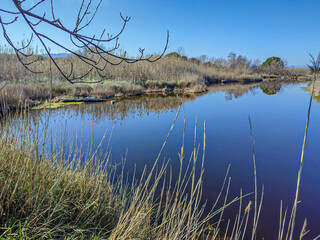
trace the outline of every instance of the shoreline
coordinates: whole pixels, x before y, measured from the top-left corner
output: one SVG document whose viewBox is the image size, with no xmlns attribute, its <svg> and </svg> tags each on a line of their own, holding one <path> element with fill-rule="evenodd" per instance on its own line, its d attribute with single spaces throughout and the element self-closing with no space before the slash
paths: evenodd
<svg viewBox="0 0 320 240">
<path fill-rule="evenodd" d="M 298 83 L 309 82 L 312 78 L 309 76 L 291 78 L 277 78 L 270 76 L 267 79 L 264 75 L 263 77 L 254 79 L 244 79 L 240 80 L 232 79 L 221 79 L 205 78 L 204 81 L 197 84 L 190 82 L 181 86 L 177 80 L 176 82 L 170 81 L 164 81 L 148 80 L 158 84 L 158 86 L 151 86 L 143 88 L 141 85 L 132 85 L 132 82 L 119 81 L 114 83 L 123 84 L 115 87 L 107 85 L 101 90 L 99 85 L 96 90 L 91 90 L 95 88 L 87 84 L 80 85 L 71 85 L 63 86 L 63 92 L 59 87 L 54 86 L 55 93 L 53 94 L 52 103 L 70 103 L 68 104 L 83 102 L 83 103 L 94 102 L 118 101 L 119 99 L 138 96 L 158 94 L 163 95 L 175 93 L 182 94 L 201 94 L 205 93 L 213 86 L 222 86 L 238 84 L 243 85 L 254 83 Z M 20 89 L 24 86 L 20 83 L 10 83 L 1 91 L 5 93 L 0 95 L 0 112 L 3 113 L 3 109 L 8 112 L 15 111 L 23 106 L 23 108 L 33 108 L 42 105 L 46 105 L 50 100 L 48 92 L 45 97 L 36 94 L 29 96 L 24 96 L 25 99 L 22 99 L 21 94 L 12 99 L 10 104 L 6 104 L 3 96 L 8 96 L 6 88 L 13 89 Z M 32 88 L 40 89 L 44 87 L 48 88 L 47 84 L 39 83 L 27 83 L 26 84 L 32 84 Z M 88 92 L 84 92 L 85 89 Z M 102 90 L 105 90 L 105 94 Z"/>
</svg>

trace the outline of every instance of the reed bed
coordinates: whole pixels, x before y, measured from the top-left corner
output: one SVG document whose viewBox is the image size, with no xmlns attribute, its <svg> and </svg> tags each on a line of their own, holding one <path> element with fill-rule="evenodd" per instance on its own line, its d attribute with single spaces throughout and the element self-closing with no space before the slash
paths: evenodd
<svg viewBox="0 0 320 240">
<path fill-rule="evenodd" d="M 80 147 L 73 145 L 66 156 L 66 146 L 63 141 L 54 148 L 60 150 L 50 151 L 46 149 L 45 143 L 48 136 L 45 129 L 41 130 L 27 118 L 28 112 L 20 111 L 20 115 L 1 122 L 0 169 L 0 237 L 6 239 L 183 239 L 220 239 L 219 225 L 214 228 L 208 223 L 216 217 L 221 221 L 223 212 L 229 205 L 243 198 L 243 196 L 227 201 L 227 197 L 230 181 L 226 185 L 227 177 L 216 203 L 208 213 L 204 215 L 204 206 L 201 198 L 204 155 L 201 159 L 202 168 L 199 175 L 195 166 L 198 160 L 197 142 L 191 158 L 185 158 L 183 144 L 179 155 L 180 165 L 179 179 L 175 182 L 171 181 L 172 177 L 167 168 L 168 162 L 160 160 L 162 151 L 173 128 L 173 124 L 154 164 L 150 169 L 145 168 L 141 176 L 135 176 L 129 181 L 121 166 L 110 165 L 110 151 L 103 152 L 98 148 L 86 152 Z M 224 196 L 225 200 L 222 206 L 217 207 L 217 201 Z M 232 234 L 239 230 L 245 225 L 235 227 Z M 204 134 L 203 150 L 205 150 L 205 132 Z M 245 214 L 249 214 L 249 208 Z M 226 192 L 222 193 L 225 188 Z"/>
<path fill-rule="evenodd" d="M 241 64 L 229 63 L 225 61 L 224 65 L 219 64 L 212 61 L 203 61 L 191 59 L 175 54 L 168 54 L 156 62 L 151 64 L 143 61 L 133 64 L 107 65 L 104 71 L 98 73 L 94 71 L 90 71 L 90 67 L 74 56 L 67 56 L 54 59 L 64 72 L 70 72 L 72 63 L 73 68 L 72 78 L 82 76 L 87 72 L 90 72 L 79 84 L 73 85 L 68 84 L 56 68 L 50 68 L 50 60 L 47 56 L 43 55 L 35 48 L 28 48 L 25 52 L 34 52 L 35 54 L 30 61 L 37 61 L 37 63 L 32 65 L 32 70 L 39 74 L 35 74 L 23 68 L 11 49 L 4 46 L 0 46 L 0 63 L 1 67 L 0 72 L 0 105 L 4 107 L 4 101 L 10 109 L 18 105 L 19 101 L 28 101 L 30 106 L 50 98 L 50 80 L 53 79 L 52 96 L 57 100 L 62 97 L 96 97 L 105 98 L 117 95 L 125 95 L 140 94 L 147 91 L 168 90 L 185 90 L 189 92 L 201 92 L 206 90 L 207 86 L 213 83 L 224 82 L 242 82 L 261 81 L 262 79 L 260 75 L 248 60 Z M 102 81 L 96 84 L 92 82 Z"/>
<path fill-rule="evenodd" d="M 232 53 L 227 60 L 203 57 L 195 58 L 188 58 L 177 53 L 169 53 L 153 64 L 141 61 L 133 64 L 107 65 L 102 72 L 90 71 L 91 67 L 76 57 L 67 55 L 54 59 L 64 72 L 72 72 L 72 78 L 80 77 L 89 72 L 79 83 L 72 85 L 67 82 L 56 68 L 52 67 L 48 57 L 32 46 L 26 49 L 26 53 L 35 53 L 29 61 L 37 61 L 31 67 L 35 74 L 23 68 L 11 49 L 6 46 L 0 46 L 0 107 L 6 106 L 10 109 L 14 109 L 20 101 L 27 102 L 31 106 L 50 99 L 58 101 L 66 97 L 76 98 L 91 97 L 107 98 L 119 95 L 136 95 L 151 91 L 183 91 L 191 93 L 206 91 L 209 85 L 220 83 L 242 83 L 259 82 L 265 79 L 289 79 L 290 81 L 300 79 L 305 81 L 309 80 L 308 69 L 277 69 L 271 74 L 258 67 L 259 63 L 249 60 L 243 56 Z M 50 84 L 52 78 L 52 97 Z"/>
<path fill-rule="evenodd" d="M 215 60 L 205 61 L 201 61 L 197 59 L 189 59 L 176 53 L 171 53 L 152 64 L 143 61 L 133 64 L 107 65 L 105 69 L 100 74 L 91 70 L 84 81 L 92 79 L 97 80 L 110 78 L 114 80 L 122 80 L 136 82 L 140 84 L 147 80 L 180 81 L 190 84 L 194 84 L 206 78 L 212 78 L 218 80 L 222 80 L 231 79 L 239 81 L 246 79 L 262 79 L 257 70 L 257 65 L 252 64 L 249 60 L 241 61 L 231 60 L 230 61 L 224 60 L 223 64 Z M 0 62 L 1 66 L 0 75 L 0 79 L 8 81 L 17 81 L 22 80 L 41 81 L 50 78 L 51 74 L 54 80 L 62 80 L 63 78 L 55 67 L 50 69 L 50 58 L 42 54 L 34 48 L 30 47 L 25 52 L 35 52 L 32 60 L 36 60 L 37 64 L 32 64 L 32 70 L 38 74 L 31 73 L 21 66 L 13 51 L 9 48 L 0 45 Z M 78 77 L 83 75 L 90 70 L 90 66 L 86 65 L 76 57 L 67 55 L 64 57 L 54 59 L 64 71 L 70 72 L 72 62 L 73 68 L 72 77 Z M 155 53 L 155 58 L 158 57 Z"/>
</svg>

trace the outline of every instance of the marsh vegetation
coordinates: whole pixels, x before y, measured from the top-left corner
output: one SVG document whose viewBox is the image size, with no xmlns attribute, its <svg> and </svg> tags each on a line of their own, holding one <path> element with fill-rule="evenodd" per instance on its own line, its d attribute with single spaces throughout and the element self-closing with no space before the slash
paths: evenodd
<svg viewBox="0 0 320 240">
<path fill-rule="evenodd" d="M 267 59 L 262 63 L 231 52 L 226 59 L 203 56 L 189 58 L 181 51 L 168 53 L 169 31 L 160 54 L 146 54 L 144 48 L 138 48 L 138 56 L 130 56 L 120 48 L 118 41 L 131 17 L 120 16 L 123 25 L 114 36 L 105 31 L 92 34 L 87 28 L 94 19 L 102 1 L 95 6 L 91 0 L 80 2 L 72 26 L 57 18 L 54 1 L 28 1 L 11 0 L 12 11 L 0 6 L 0 22 L 6 45 L 0 49 L 0 239 L 186 239 L 208 240 L 213 239 L 294 239 L 317 238 L 320 212 L 313 200 L 320 198 L 320 192 L 315 187 L 318 183 L 315 156 L 319 156 L 319 126 L 310 122 L 310 147 L 306 148 L 312 102 L 319 99 L 319 83 L 315 81 L 320 70 L 320 54 L 316 59 L 311 55 L 310 69 L 287 69 L 285 60 L 274 56 Z M 26 24 L 25 30 L 31 34 L 30 38 L 16 43 L 12 39 L 10 28 L 21 23 Z M 51 51 L 49 45 L 66 53 L 54 55 Z M 317 120 L 320 116 L 317 111 L 312 119 Z M 33 46 L 34 35 L 39 46 Z M 67 42 L 61 35 L 68 35 Z M 306 174 L 302 179 L 302 168 Z"/>
<path fill-rule="evenodd" d="M 281 220 L 280 239 L 284 239 L 288 231 L 289 209 L 283 222 L 286 207 L 290 207 L 294 197 L 297 162 L 299 155 L 308 96 L 304 90 L 308 85 L 281 84 L 280 91 L 272 95 L 265 95 L 265 91 L 273 92 L 278 85 L 263 85 L 263 92 L 258 84 L 212 86 L 207 94 L 159 94 L 120 99 L 114 103 L 81 104 L 55 109 L 18 111 L 16 115 L 2 120 L 0 157 L 1 161 L 1 236 L 10 239 L 20 238 L 111 239 L 152 238 L 183 239 L 247 239 L 254 235 L 273 238 L 278 236 L 279 224 Z M 305 215 L 313 219 L 306 227 L 312 231 L 304 238 L 317 235 L 318 213 L 311 203 L 320 193 L 314 190 L 312 199 L 304 195 L 313 188 L 314 181 L 307 176 L 315 176 L 314 159 L 304 169 L 302 192 L 296 222 L 295 238 L 300 235 Z M 255 191 L 250 134 L 246 112 L 253 112 L 253 133 L 257 142 L 255 147 L 257 179 L 257 186 Z M 313 114 L 308 157 L 319 154 L 317 146 L 319 137 L 316 123 L 319 115 Z M 264 183 L 264 194 L 261 210 L 260 205 L 262 186 Z M 278 217 L 282 199 L 282 217 Z M 287 124 L 292 113 L 297 116 Z M 201 124 L 207 119 L 207 126 Z M 198 117 L 195 131 L 195 118 Z M 292 131 L 298 128 L 302 131 Z"/>
<path fill-rule="evenodd" d="M 33 71 L 42 72 L 36 75 L 31 72 L 27 71 L 19 66 L 19 62 L 10 49 L 2 48 L 0 55 L 1 68 L 0 77 L 2 86 L 6 85 L 0 92 L 1 109 L 5 108 L 14 109 L 20 104 L 26 104 L 31 107 L 50 99 L 51 87 L 49 83 L 52 76 L 52 97 L 54 102 L 58 102 L 65 98 L 85 98 L 92 97 L 105 99 L 113 97 L 139 95 L 151 92 L 174 92 L 197 93 L 207 91 L 211 85 L 234 83 L 248 83 L 266 81 L 307 81 L 312 79 L 310 72 L 304 70 L 294 69 L 289 69 L 276 65 L 268 65 L 261 68 L 258 62 L 249 60 L 245 57 L 234 53 L 230 53 L 228 59 L 217 59 L 205 57 L 199 57 L 199 59 L 191 58 L 190 59 L 175 52 L 168 54 L 154 63 L 140 62 L 127 65 L 123 64 L 115 66 L 109 65 L 104 69 L 104 78 L 95 72 L 91 72 L 86 76 L 85 83 L 76 84 L 72 85 L 66 82 L 59 70 L 52 68 L 50 72 L 50 59 L 38 53 L 32 56 L 37 59 L 38 63 Z M 61 65 L 67 68 L 72 61 L 74 77 L 80 76 L 85 72 L 89 71 L 89 67 L 76 57 L 67 55 L 63 57 L 54 59 Z"/>
</svg>

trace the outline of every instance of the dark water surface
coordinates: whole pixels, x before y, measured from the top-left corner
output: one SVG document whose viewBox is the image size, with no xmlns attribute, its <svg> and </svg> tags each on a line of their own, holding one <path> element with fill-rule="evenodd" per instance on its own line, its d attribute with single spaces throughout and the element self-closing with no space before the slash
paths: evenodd
<svg viewBox="0 0 320 240">
<path fill-rule="evenodd" d="M 110 144 L 112 148 L 112 160 L 118 163 L 127 152 L 126 170 L 131 171 L 136 163 L 138 174 L 146 164 L 151 167 L 156 157 L 170 128 L 178 108 L 182 102 L 180 113 L 162 156 L 171 159 L 173 174 L 177 174 L 179 166 L 178 153 L 181 147 L 183 132 L 183 119 L 185 114 L 187 122 L 185 146 L 187 157 L 193 149 L 193 140 L 196 117 L 198 122 L 197 139 L 202 149 L 203 129 L 203 124 L 206 120 L 207 128 L 206 134 L 207 141 L 205 162 L 204 187 L 203 198 L 208 200 L 208 205 L 213 204 L 219 192 L 229 164 L 231 164 L 230 174 L 231 184 L 229 200 L 238 195 L 242 187 L 243 193 L 254 192 L 254 182 L 251 139 L 249 128 L 248 115 L 250 115 L 253 126 L 253 132 L 256 142 L 255 146 L 259 192 L 264 184 L 264 198 L 258 230 L 258 236 L 267 239 L 276 239 L 278 234 L 280 203 L 282 199 L 284 208 L 288 207 L 290 213 L 294 197 L 298 172 L 309 98 L 310 93 L 303 88 L 306 84 L 277 85 L 267 86 L 251 85 L 234 85 L 213 87 L 209 93 L 196 96 L 145 96 L 120 100 L 111 106 L 110 102 L 72 106 L 61 109 L 47 110 L 46 116 L 50 112 L 49 128 L 59 137 L 62 131 L 69 137 L 82 136 L 85 142 L 92 140 L 97 147 L 106 130 L 108 138 L 113 126 L 114 128 Z M 307 229 L 311 230 L 305 239 L 310 239 L 320 234 L 320 103 L 313 102 L 305 160 L 302 176 L 300 198 L 301 202 L 298 206 L 296 228 L 300 233 L 304 219 L 307 218 Z M 227 212 L 225 218 L 234 219 L 238 203 Z M 44 111 L 34 111 L 32 114 L 35 119 L 41 118 L 40 122 L 44 121 Z M 252 195 L 244 199 L 244 206 L 253 199 Z M 103 144 L 103 149 L 108 145 L 108 139 Z"/>
</svg>

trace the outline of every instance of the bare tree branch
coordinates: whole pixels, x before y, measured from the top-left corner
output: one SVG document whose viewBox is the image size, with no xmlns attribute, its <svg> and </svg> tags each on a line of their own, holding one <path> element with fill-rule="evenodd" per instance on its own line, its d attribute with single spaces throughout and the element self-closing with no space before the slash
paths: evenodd
<svg viewBox="0 0 320 240">
<path fill-rule="evenodd" d="M 93 0 L 82 0 L 79 10 L 77 14 L 75 26 L 72 30 L 66 27 L 62 24 L 61 19 L 56 17 L 54 9 L 53 0 L 50 0 L 49 9 L 51 12 L 51 18 L 46 17 L 46 12 L 40 15 L 33 12 L 33 10 L 48 0 L 40 0 L 25 9 L 24 4 L 29 0 L 12 0 L 17 12 L 0 8 L 0 22 L 3 32 L 4 37 L 9 44 L 13 49 L 20 63 L 29 71 L 35 73 L 40 73 L 31 69 L 32 65 L 37 62 L 37 58 L 27 60 L 33 56 L 33 53 L 25 53 L 32 41 L 34 36 L 38 39 L 48 56 L 56 68 L 65 79 L 71 83 L 84 82 L 79 80 L 85 77 L 94 70 L 98 73 L 101 78 L 105 77 L 102 73 L 108 64 L 115 66 L 124 63 L 135 63 L 140 61 L 153 62 L 158 61 L 164 54 L 168 47 L 169 35 L 167 31 L 167 37 L 165 46 L 161 54 L 155 57 L 152 56 L 144 57 L 144 49 L 138 48 L 139 56 L 135 58 L 127 57 L 126 52 L 122 55 L 115 54 L 115 51 L 119 49 L 120 45 L 118 41 L 125 29 L 127 24 L 130 20 L 130 17 L 124 17 L 120 14 L 123 24 L 119 32 L 113 36 L 108 33 L 103 29 L 99 39 L 95 33 L 92 37 L 82 32 L 91 24 L 95 17 L 103 0 L 99 0 L 91 15 L 90 8 L 93 4 Z M 52 55 L 48 48 L 47 41 L 71 54 L 89 66 L 89 70 L 81 76 L 71 77 L 73 74 L 73 64 L 70 65 L 70 73 L 66 73 Z M 20 17 L 28 26 L 32 34 L 26 45 L 19 48 L 11 40 L 7 33 L 6 27 L 19 21 Z M 81 51 L 75 51 L 64 42 L 62 43 L 47 34 L 40 31 L 37 27 L 40 23 L 50 27 L 52 27 L 62 33 L 68 34 L 71 42 L 72 46 L 83 50 Z M 106 49 L 102 44 L 113 42 L 113 47 Z M 3 20 L 7 16 L 15 18 L 12 20 Z M 90 18 L 84 23 L 86 16 Z"/>
</svg>

